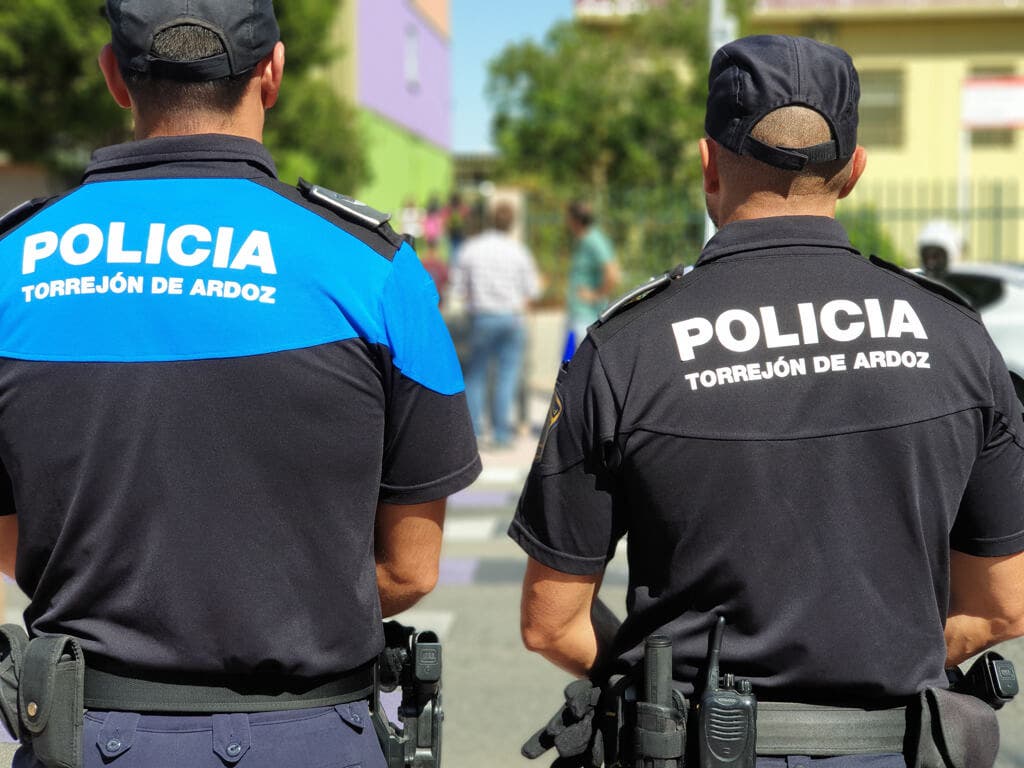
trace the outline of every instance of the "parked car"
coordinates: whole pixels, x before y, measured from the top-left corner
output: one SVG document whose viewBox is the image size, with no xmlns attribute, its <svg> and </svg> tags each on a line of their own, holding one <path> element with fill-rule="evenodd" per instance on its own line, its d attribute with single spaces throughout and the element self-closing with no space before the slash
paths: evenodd
<svg viewBox="0 0 1024 768">
<path fill-rule="evenodd" d="M 971 302 L 979 312 L 995 343 L 1003 355 L 1008 367 L 1019 374 L 1024 374 L 1024 264 L 963 263 L 953 265 L 942 279 Z"/>
</svg>

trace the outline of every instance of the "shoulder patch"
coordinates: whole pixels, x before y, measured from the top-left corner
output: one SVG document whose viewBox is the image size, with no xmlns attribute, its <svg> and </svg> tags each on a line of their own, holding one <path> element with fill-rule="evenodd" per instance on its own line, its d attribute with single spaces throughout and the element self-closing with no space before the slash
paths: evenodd
<svg viewBox="0 0 1024 768">
<path fill-rule="evenodd" d="M 297 187 L 304 197 L 311 202 L 329 209 L 347 221 L 377 232 L 397 248 L 405 241 L 388 225 L 392 215 L 377 210 L 353 198 L 311 183 L 300 177 Z"/>
<path fill-rule="evenodd" d="M 871 255 L 868 260 L 874 265 L 908 278 L 924 288 L 974 312 L 977 311 L 968 299 L 950 286 L 921 274 L 915 273 L 904 269 L 875 255 Z"/>
<path fill-rule="evenodd" d="M 44 207 L 54 197 L 43 197 L 25 201 L 9 211 L 0 218 L 0 237 L 28 219 L 33 215 Z"/>
<path fill-rule="evenodd" d="M 633 306 L 661 292 L 673 281 L 683 276 L 687 270 L 682 264 L 670 271 L 656 277 L 652 277 L 645 283 L 633 289 L 618 299 L 602 312 L 597 321 L 596 325 L 601 325 Z"/>
</svg>

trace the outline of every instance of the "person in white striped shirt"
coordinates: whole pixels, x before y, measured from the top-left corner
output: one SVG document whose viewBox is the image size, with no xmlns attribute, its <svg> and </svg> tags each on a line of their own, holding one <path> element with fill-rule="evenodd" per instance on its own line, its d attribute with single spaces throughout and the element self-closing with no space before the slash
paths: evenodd
<svg viewBox="0 0 1024 768">
<path fill-rule="evenodd" d="M 509 202 L 498 202 L 491 213 L 491 228 L 464 242 L 450 278 L 450 291 L 453 299 L 464 303 L 468 310 L 470 321 L 469 353 L 465 368 L 466 394 L 477 438 L 482 441 L 485 429 L 484 415 L 487 410 L 495 448 L 511 445 L 513 437 L 512 413 L 519 381 L 525 343 L 524 313 L 528 306 L 540 294 L 540 280 L 534 259 L 528 248 L 511 235 L 515 222 L 515 210 Z M 491 365 L 496 366 L 494 389 L 487 408 L 487 383 Z"/>
</svg>

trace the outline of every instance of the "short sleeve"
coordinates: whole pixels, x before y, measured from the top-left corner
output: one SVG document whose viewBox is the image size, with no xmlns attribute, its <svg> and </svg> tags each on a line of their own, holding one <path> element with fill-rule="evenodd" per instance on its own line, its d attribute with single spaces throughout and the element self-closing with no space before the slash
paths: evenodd
<svg viewBox="0 0 1024 768">
<path fill-rule="evenodd" d="M 1015 554 L 1024 550 L 1024 416 L 1010 377 L 1000 356 L 993 348 L 991 371 L 994 405 L 987 417 L 985 445 L 972 470 L 950 538 L 951 548 L 969 555 L 993 557 Z"/>
<path fill-rule="evenodd" d="M 383 308 L 388 340 L 384 374 L 386 404 L 385 437 L 380 500 L 387 503 L 416 504 L 443 498 L 467 486 L 479 475 L 481 467 L 465 397 L 461 370 L 450 335 L 438 309 L 438 296 L 432 280 L 410 247 L 404 246 L 395 256 L 393 270 L 384 293 Z"/>
<path fill-rule="evenodd" d="M 619 535 L 614 516 L 614 477 L 605 460 L 606 451 L 614 443 L 617 405 L 593 342 L 588 337 L 559 377 L 533 466 L 529 474 L 508 534 L 529 556 L 552 569 L 571 574 L 584 575 L 601 573 L 613 555 Z"/>
</svg>

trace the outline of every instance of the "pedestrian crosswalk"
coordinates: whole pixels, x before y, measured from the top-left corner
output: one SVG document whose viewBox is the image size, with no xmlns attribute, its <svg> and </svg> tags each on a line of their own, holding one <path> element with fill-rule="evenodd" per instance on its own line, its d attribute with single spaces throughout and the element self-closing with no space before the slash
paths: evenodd
<svg viewBox="0 0 1024 768">
<path fill-rule="evenodd" d="M 476 542 L 487 541 L 504 537 L 510 519 L 503 519 L 496 516 L 473 516 L 471 517 L 450 517 L 446 520 L 444 528 L 444 541 L 449 542 Z"/>
</svg>

